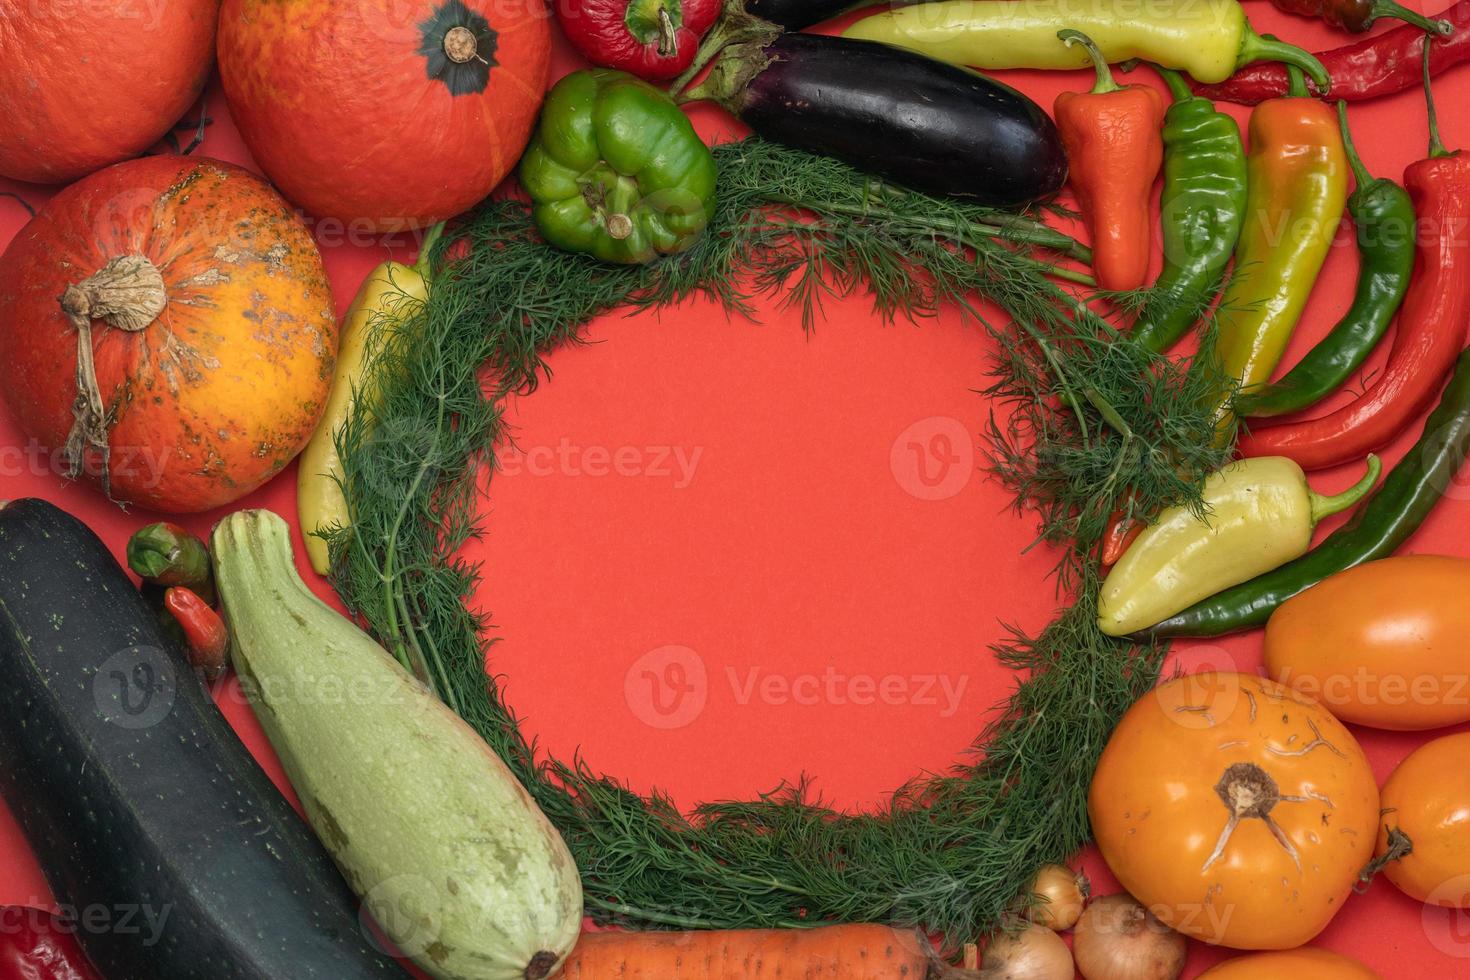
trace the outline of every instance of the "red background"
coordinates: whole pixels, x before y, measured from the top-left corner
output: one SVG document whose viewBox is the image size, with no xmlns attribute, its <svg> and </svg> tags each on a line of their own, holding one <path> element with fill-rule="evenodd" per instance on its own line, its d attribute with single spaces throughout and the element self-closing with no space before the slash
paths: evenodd
<svg viewBox="0 0 1470 980">
<path fill-rule="evenodd" d="M 554 379 L 510 411 L 518 447 L 482 508 L 488 532 L 474 554 L 487 562 L 479 600 L 496 624 L 493 669 L 505 676 L 511 700 L 546 750 L 622 775 L 638 788 L 661 787 L 681 801 L 749 796 L 804 773 L 839 807 L 866 807 L 918 771 L 940 769 L 960 757 L 1013 680 L 988 654 L 1002 619 L 1037 628 L 1053 610 L 1052 556 L 1039 549 L 1023 555 L 1034 528 L 978 470 L 987 343 L 952 314 L 918 325 L 882 326 L 861 299 L 830 305 L 813 335 L 804 336 L 797 316 L 767 303 L 758 323 L 728 319 L 712 305 L 694 302 L 656 314 L 605 317 L 588 327 L 588 345 L 567 347 L 550 358 Z M 1470 975 L 1470 923 L 1413 902 L 1382 881 L 1349 903 L 1318 942 L 1357 957 L 1388 978 Z M 1423 99 L 1410 92 L 1351 109 L 1357 144 L 1371 172 L 1396 176 L 1424 150 Z M 47 469 L 7 459 L 0 476 L 3 497 L 48 497 L 89 522 L 120 556 L 128 534 L 152 515 L 120 512 L 87 485 L 70 485 Z M 414 254 L 413 242 L 351 242 L 325 224 L 315 226 L 341 309 L 373 264 Z M 1287 359 L 1291 361 L 1332 324 L 1349 301 L 1357 261 L 1346 224 Z M 0 903 L 49 904 L 50 893 L 13 820 L 0 808 Z M 1470 511 L 1464 492 L 1444 500 L 1406 550 L 1464 554 Z M 1257 668 L 1261 641 L 1256 633 L 1215 644 L 1179 644 L 1172 659 L 1184 667 Z M 1460 70 L 1436 83 L 1445 139 L 1470 146 L 1470 70 Z M 1326 27 L 1250 3 L 1256 26 L 1316 50 L 1343 40 Z M 208 94 L 213 125 L 201 153 L 250 165 L 215 84 Z M 1424 738 L 1358 730 L 1380 780 Z M 1086 87 L 1083 74 L 1011 72 L 1003 76 L 1048 107 L 1059 90 Z M 239 505 L 271 508 L 295 522 L 294 468 Z M 247 709 L 232 695 L 223 709 L 278 782 L 281 773 Z M 699 108 L 693 118 L 708 138 L 739 132 L 717 109 Z M 0 245 L 26 220 L 15 202 L 0 199 Z M 1186 976 L 1193 977 L 1226 954 L 1195 945 Z M 25 446 L 25 437 L 0 409 L 0 448 Z M 1358 475 L 1346 470 L 1314 475 L 1319 489 L 1338 490 Z M 1114 886 L 1095 854 L 1082 857 L 1102 893 Z M 40 206 L 48 190 L 0 182 Z M 557 75 L 578 66 L 558 37 Z M 1391 465 L 1417 434 L 1417 427 L 1384 456 Z M 184 521 L 203 535 L 219 513 Z"/>
</svg>

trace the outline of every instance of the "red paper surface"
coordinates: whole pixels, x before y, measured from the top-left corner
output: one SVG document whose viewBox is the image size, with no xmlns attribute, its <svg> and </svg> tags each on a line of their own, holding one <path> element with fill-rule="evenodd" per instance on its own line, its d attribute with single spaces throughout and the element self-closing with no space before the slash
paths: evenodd
<svg viewBox="0 0 1470 980">
<path fill-rule="evenodd" d="M 975 441 L 989 409 L 982 395 L 988 346 L 977 329 L 950 315 L 916 325 L 881 325 L 862 298 L 828 304 L 815 332 L 805 335 L 796 313 L 766 302 L 755 324 L 696 301 L 658 314 L 606 317 L 589 325 L 587 341 L 551 356 L 552 380 L 510 409 L 516 439 L 482 508 L 487 533 L 471 554 L 486 563 L 479 601 L 496 623 L 492 669 L 505 677 L 510 699 L 546 750 L 672 793 L 680 802 L 747 797 L 803 775 L 839 807 L 869 807 L 909 777 L 959 760 L 1014 680 L 987 652 L 1005 621 L 1038 628 L 1054 609 L 1051 553 L 1025 550 L 1035 529 L 982 474 Z M 1383 882 L 1347 903 L 1319 944 L 1358 957 L 1388 978 L 1470 977 L 1470 918 L 1421 906 Z M 0 408 L 0 498 L 44 496 L 86 520 L 120 556 L 128 534 L 152 515 L 120 512 L 89 486 L 67 484 Z M 1396 176 L 1422 152 L 1426 137 L 1422 99 L 1410 92 L 1351 109 L 1358 148 L 1372 173 Z M 415 242 L 361 240 L 339 225 L 313 224 L 342 309 L 364 273 L 381 260 L 414 255 Z M 1288 364 L 1329 328 L 1349 302 L 1357 262 L 1346 224 L 1287 358 Z M 51 904 L 44 879 L 8 813 L 0 807 L 0 904 Z M 1469 555 L 1470 488 L 1450 493 L 1405 550 Z M 1259 666 L 1260 637 L 1254 634 L 1209 644 L 1180 643 L 1172 659 L 1182 667 L 1254 670 Z M 1470 144 L 1470 71 L 1461 70 L 1436 82 L 1444 138 L 1452 145 Z M 1313 49 L 1342 41 L 1330 29 L 1251 3 L 1255 25 Z M 250 165 L 215 85 L 210 92 L 211 127 L 201 153 Z M 1356 730 L 1381 779 L 1425 737 Z M 229 717 L 278 782 L 282 774 L 232 683 L 221 700 Z M 1046 107 L 1060 90 L 1087 86 L 1083 73 L 1003 73 Z M 295 522 L 294 468 L 238 506 L 268 507 Z M 700 108 L 695 122 L 708 138 L 739 132 L 717 110 Z M 26 219 L 17 204 L 0 198 L 0 245 L 9 241 Z M 1193 943 L 1188 978 L 1228 955 Z M 1334 492 L 1357 477 L 1351 468 L 1314 476 L 1319 488 Z M 1094 853 L 1082 857 L 1103 894 L 1114 884 Z M 48 190 L 0 182 L 40 206 Z M 202 535 L 220 515 L 207 514 L 183 521 Z M 1384 457 L 1391 465 L 1418 433 L 1418 426 Z M 578 66 L 563 47 L 557 73 Z"/>
</svg>

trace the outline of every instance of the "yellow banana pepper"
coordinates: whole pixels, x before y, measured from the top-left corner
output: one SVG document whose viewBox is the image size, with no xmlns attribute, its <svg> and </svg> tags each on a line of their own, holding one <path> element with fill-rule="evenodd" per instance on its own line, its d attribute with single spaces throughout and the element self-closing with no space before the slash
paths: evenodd
<svg viewBox="0 0 1470 980">
<path fill-rule="evenodd" d="M 425 303 L 429 293 L 428 257 L 443 228 L 438 224 L 426 236 L 416 265 L 388 261 L 375 268 L 364 280 L 344 318 L 335 375 L 324 413 L 313 436 L 298 458 L 298 512 L 310 562 L 316 573 L 324 575 L 331 569 L 327 542 L 314 532 L 347 526 L 352 520 L 341 486 L 342 468 L 335 438 L 356 407 L 355 399 L 363 384 L 369 328 L 375 317 L 402 315 L 406 303 Z"/>
<path fill-rule="evenodd" d="M 1352 506 L 1372 489 L 1382 468 L 1377 456 L 1368 456 L 1365 477 L 1337 496 L 1324 496 L 1312 491 L 1300 466 L 1286 457 L 1258 457 L 1232 462 L 1209 477 L 1202 490 L 1207 516 L 1204 521 L 1185 505 L 1166 509 L 1155 523 L 1144 530 L 1113 567 L 1102 586 L 1098 623 L 1105 634 L 1119 636 L 1141 631 L 1221 591 L 1251 579 L 1303 555 L 1309 549 L 1314 528 L 1324 518 Z"/>
<path fill-rule="evenodd" d="M 1142 6 L 1133 0 L 1057 0 L 1041 4 L 1030 0 L 944 0 L 904 6 L 859 20 L 847 29 L 844 36 L 899 45 L 949 63 L 984 69 L 1073 69 L 1087 66 L 1086 53 L 1070 48 L 1056 37 L 1059 27 L 1077 30 L 1091 38 L 1109 63 L 1140 59 L 1187 72 L 1205 84 L 1225 81 L 1240 67 L 1260 60 L 1275 60 L 1299 66 L 1326 92 L 1329 78 L 1320 62 L 1301 48 L 1255 34 L 1238 0 L 1155 0 Z"/>
</svg>

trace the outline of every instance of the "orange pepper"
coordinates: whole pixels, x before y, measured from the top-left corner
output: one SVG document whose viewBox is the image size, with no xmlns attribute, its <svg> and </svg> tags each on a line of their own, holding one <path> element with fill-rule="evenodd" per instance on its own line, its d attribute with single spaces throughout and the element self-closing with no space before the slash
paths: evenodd
<svg viewBox="0 0 1470 980">
<path fill-rule="evenodd" d="M 1084 44 L 1096 70 L 1096 83 L 1089 93 L 1064 92 L 1055 101 L 1054 114 L 1070 162 L 1072 186 L 1092 239 L 1095 278 L 1106 290 L 1127 291 L 1142 287 L 1147 278 L 1152 242 L 1151 192 L 1163 160 L 1162 129 L 1165 104 L 1155 89 L 1139 85 L 1118 86 L 1097 47 L 1087 36 L 1073 30 L 1061 30 L 1057 35 L 1068 44 Z"/>
</svg>

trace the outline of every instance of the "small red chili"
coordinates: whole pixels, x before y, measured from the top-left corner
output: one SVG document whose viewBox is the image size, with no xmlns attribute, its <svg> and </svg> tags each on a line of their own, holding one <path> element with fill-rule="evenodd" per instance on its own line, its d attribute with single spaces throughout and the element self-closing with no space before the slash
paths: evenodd
<svg viewBox="0 0 1470 980">
<path fill-rule="evenodd" d="M 193 591 L 182 587 L 167 589 L 164 598 L 165 607 L 179 623 L 184 633 L 190 662 L 204 671 L 206 677 L 211 680 L 221 677 L 225 670 L 229 645 L 228 632 L 222 618 Z"/>
</svg>

